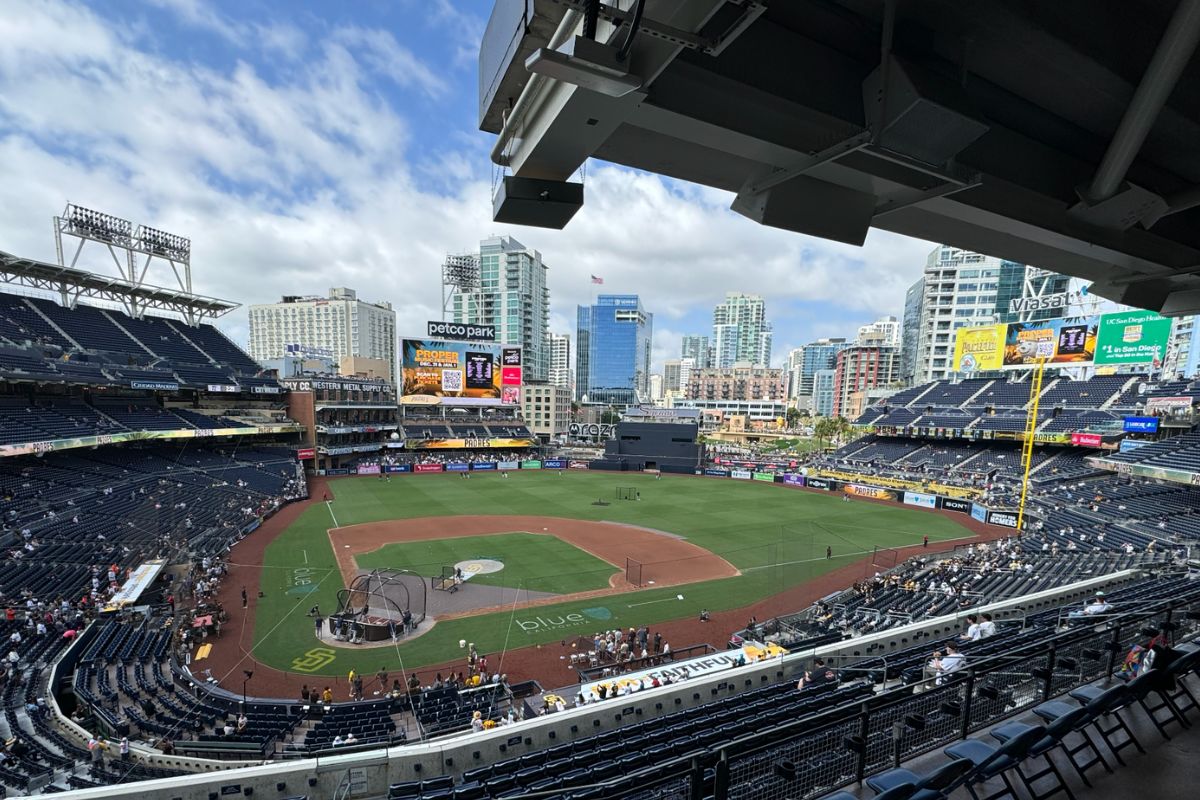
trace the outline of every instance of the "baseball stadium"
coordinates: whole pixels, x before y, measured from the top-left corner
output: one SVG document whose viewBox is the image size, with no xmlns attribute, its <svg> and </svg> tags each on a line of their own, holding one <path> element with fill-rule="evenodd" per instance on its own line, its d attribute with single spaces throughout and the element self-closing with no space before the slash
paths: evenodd
<svg viewBox="0 0 1200 800">
<path fill-rule="evenodd" d="M 365 303 L 348 287 L 248 308 L 248 344 L 236 336 L 239 302 L 197 292 L 189 237 L 73 202 L 52 219 L 55 261 L 0 251 L 0 636 L 0 797 L 56 795 L 73 800 L 905 800 L 1184 797 L 1200 775 L 1200 377 L 1200 301 L 1199 84 L 1200 0 L 1129 4 L 836 0 L 496 0 L 485 23 L 439 2 L 433 24 L 463 27 L 462 50 L 478 50 L 478 127 L 492 142 L 492 220 L 503 226 L 600 226 L 583 209 L 589 159 L 730 195 L 732 212 L 765 226 L 858 248 L 872 230 L 943 243 L 929 259 L 889 331 L 865 328 L 812 377 L 811 409 L 735 415 L 716 398 L 687 397 L 598 381 L 583 393 L 533 375 L 552 361 L 548 310 L 527 342 L 483 298 L 483 285 L 536 253 L 538 276 L 511 293 L 550 302 L 538 251 L 445 257 L 441 317 L 399 332 L 391 302 Z M 312 145 L 322 161 L 351 151 L 358 117 L 388 105 L 341 72 L 356 51 L 397 87 L 421 82 L 431 102 L 447 88 L 384 30 L 334 27 L 311 91 L 361 105 L 318 101 L 340 140 Z M 154 3 L 234 48 L 261 38 L 280 72 L 301 67 L 299 30 L 240 24 L 214 4 Z M 296 322 L 373 335 L 387 356 L 375 358 L 298 341 Z M 649 368 L 653 342 L 637 295 L 609 295 L 611 320 L 635 329 L 627 348 Z M 578 307 L 577 359 L 603 357 L 597 305 Z M 317 122 L 256 108 L 255 136 Z M 829 264 L 802 263 L 837 293 L 867 293 Z M 558 392 L 572 423 L 545 433 L 543 408 Z M 284 357 L 252 355 L 266 320 L 283 321 L 272 344 Z M 123 172 L 111 184 L 138 184 L 165 220 L 190 220 Z M 239 95 L 254 96 L 259 75 L 235 58 Z M 624 243 L 612 206 L 599 203 L 604 237 Z M 140 16 L 109 47 L 156 34 Z M 8 44 L 39 36 L 0 13 Z M 338 187 L 310 184 L 314 202 L 338 205 Z M 193 182 L 239 184 L 244 176 L 216 169 Z M 817 374 L 837 397 L 818 414 Z M 770 362 L 770 324 L 752 342 Z M 347 170 L 366 176 L 378 165 L 347 158 Z M 234 103 L 212 88 L 195 105 Z M 57 27 L 91 9 L 68 3 Z M 429 170 L 466 174 L 451 158 Z M 273 205 L 283 182 L 253 200 Z M 399 123 L 372 138 L 405 138 Z"/>
</svg>

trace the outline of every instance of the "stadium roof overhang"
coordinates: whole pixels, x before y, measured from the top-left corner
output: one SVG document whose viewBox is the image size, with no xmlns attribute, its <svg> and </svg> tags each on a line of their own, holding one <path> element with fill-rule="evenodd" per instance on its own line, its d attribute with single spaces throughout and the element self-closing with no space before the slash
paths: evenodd
<svg viewBox="0 0 1200 800">
<path fill-rule="evenodd" d="M 1101 4 L 1083 0 L 1030 3 L 1023 0 L 787 0 L 648 0 L 625 60 L 616 57 L 631 27 L 632 10 L 602 5 L 594 42 L 581 37 L 587 0 L 498 0 L 480 49 L 480 129 L 497 134 L 492 160 L 511 171 L 496 199 L 496 218 L 561 228 L 582 202 L 582 188 L 563 189 L 587 158 L 593 157 L 733 192 L 733 209 L 762 224 L 858 245 L 872 227 L 967 248 L 1092 280 L 1096 294 L 1173 315 L 1200 312 L 1200 68 L 1192 55 L 1200 29 L 1200 0 L 1140 0 Z"/>
<path fill-rule="evenodd" d="M 9 284 L 58 293 L 66 306 L 73 306 L 79 298 L 90 298 L 125 304 L 134 299 L 138 307 L 175 312 L 187 318 L 220 316 L 239 307 L 239 304 L 211 297 L 145 284 L 138 284 L 124 279 L 91 273 L 86 271 L 21 257 L 0 251 L 0 283 Z"/>
</svg>

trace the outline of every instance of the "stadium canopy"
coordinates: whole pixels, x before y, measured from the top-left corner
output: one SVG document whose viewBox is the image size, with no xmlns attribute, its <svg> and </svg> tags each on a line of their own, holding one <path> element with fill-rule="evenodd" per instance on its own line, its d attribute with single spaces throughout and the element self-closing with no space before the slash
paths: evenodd
<svg viewBox="0 0 1200 800">
<path fill-rule="evenodd" d="M 145 284 L 138 284 L 124 279 L 97 274 L 78 269 L 20 257 L 0 251 L 0 283 L 59 293 L 63 306 L 74 307 L 78 299 L 87 298 L 119 303 L 127 308 L 152 309 L 174 312 L 189 320 L 206 317 L 215 318 L 238 308 L 239 304 L 207 296 Z"/>
<path fill-rule="evenodd" d="M 858 245 L 873 227 L 969 249 L 1093 280 L 1095 294 L 1172 315 L 1200 312 L 1200 69 L 1192 55 L 1200 32 L 1200 0 L 1130 0 L 1126 2 L 994 0 L 643 0 L 591 4 L 589 0 L 497 0 L 480 49 L 480 128 L 497 135 L 491 158 L 506 171 L 495 198 L 496 220 L 562 228 L 583 202 L 583 185 L 570 179 L 590 157 L 730 191 L 734 210 L 764 225 Z"/>
</svg>

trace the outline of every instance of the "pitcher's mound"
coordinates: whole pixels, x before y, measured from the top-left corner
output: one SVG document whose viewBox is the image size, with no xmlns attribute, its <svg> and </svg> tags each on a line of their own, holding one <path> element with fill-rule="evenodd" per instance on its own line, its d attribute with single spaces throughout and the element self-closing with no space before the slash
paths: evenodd
<svg viewBox="0 0 1200 800">
<path fill-rule="evenodd" d="M 461 570 L 465 577 L 475 574 L 487 574 L 499 572 L 504 568 L 504 564 L 499 560 L 484 558 L 461 561 L 455 564 L 455 568 Z"/>
</svg>

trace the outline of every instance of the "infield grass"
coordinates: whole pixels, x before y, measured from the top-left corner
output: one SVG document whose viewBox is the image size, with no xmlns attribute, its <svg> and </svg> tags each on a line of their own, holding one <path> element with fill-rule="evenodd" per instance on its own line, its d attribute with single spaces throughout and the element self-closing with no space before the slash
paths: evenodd
<svg viewBox="0 0 1200 800">
<path fill-rule="evenodd" d="M 468 584 L 474 583 L 558 594 L 565 594 L 609 587 L 609 577 L 622 570 L 554 536 L 521 532 L 396 543 L 388 544 L 372 552 L 360 554 L 355 558 L 358 566 L 365 569 L 383 568 L 406 569 L 427 577 L 442 574 L 442 567 L 473 559 L 494 559 L 503 563 L 505 568 L 495 573 L 477 573 L 469 577 Z"/>
<path fill-rule="evenodd" d="M 459 640 L 474 641 L 482 652 L 546 643 L 607 628 L 654 624 L 695 614 L 703 607 L 714 611 L 741 608 L 870 554 L 873 547 L 888 548 L 917 544 L 925 534 L 935 541 L 970 536 L 972 532 L 947 517 L 897 506 L 860 501 L 844 502 L 840 494 L 811 492 L 760 482 L 665 476 L 660 480 L 640 475 L 581 472 L 526 471 L 501 475 L 477 473 L 467 482 L 454 475 L 396 475 L 389 483 L 372 478 L 347 478 L 330 482 L 335 501 L 311 506 L 266 548 L 255 628 L 254 658 L 279 669 L 309 675 L 344 675 L 349 668 L 376 670 L 379 666 L 417 668 L 460 658 Z M 329 648 L 314 638 L 312 623 L 304 614 L 316 602 L 326 614 L 335 609 L 340 580 L 326 529 L 382 520 L 437 516 L 458 514 L 533 515 L 625 523 L 677 534 L 721 556 L 743 572 L 741 576 L 670 588 L 651 588 L 625 594 L 444 621 L 425 634 L 399 646 L 356 650 Z M 637 501 L 613 500 L 618 486 L 636 486 L 642 497 Z M 450 561 L 463 539 L 441 541 L 453 547 L 429 562 Z M 525 570 L 541 570 L 537 553 Z M 592 506 L 597 497 L 612 501 L 608 506 Z M 586 587 L 577 583 L 566 591 L 583 591 Z M 484 548 L 474 555 L 496 551 L 490 544 Z M 826 546 L 833 548 L 833 558 L 825 559 Z M 693 642 L 671 642 L 677 648 Z"/>
</svg>

